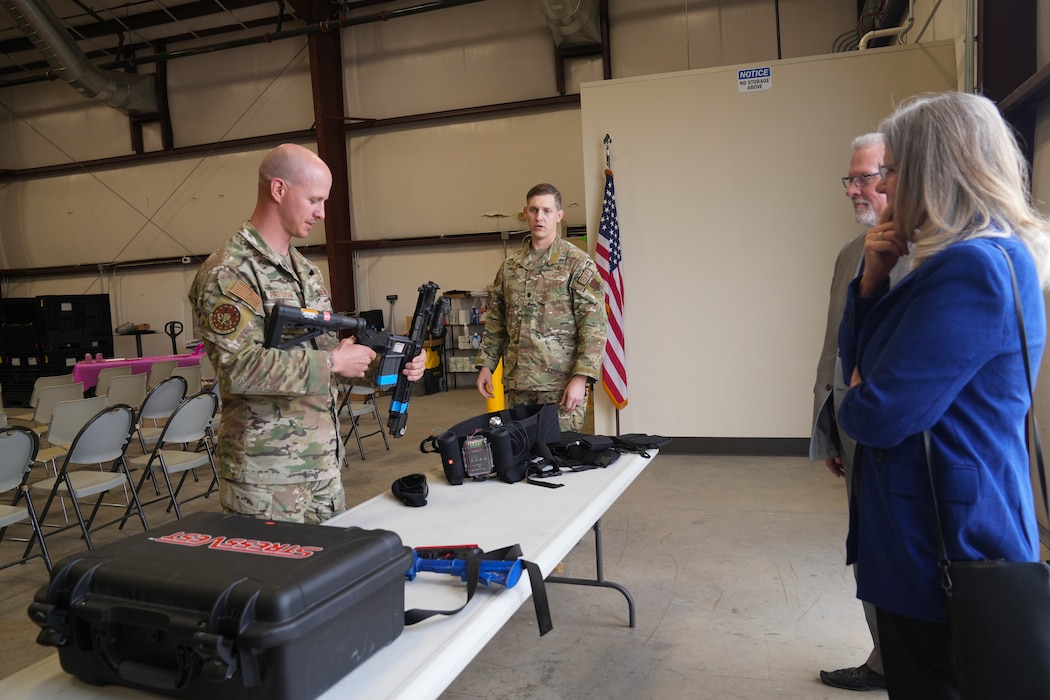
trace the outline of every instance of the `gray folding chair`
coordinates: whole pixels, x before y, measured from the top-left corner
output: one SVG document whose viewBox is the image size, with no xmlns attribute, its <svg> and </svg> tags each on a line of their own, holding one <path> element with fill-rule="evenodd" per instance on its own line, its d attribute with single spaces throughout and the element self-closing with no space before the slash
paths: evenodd
<svg viewBox="0 0 1050 700">
<path fill-rule="evenodd" d="M 83 384 L 81 382 L 44 387 L 40 390 L 38 400 L 32 420 L 35 425 L 29 426 L 39 434 L 45 435 L 55 406 L 60 402 L 80 399 L 84 398 Z"/>
<path fill-rule="evenodd" d="M 15 409 L 6 411 L 9 418 L 17 420 L 32 421 L 36 407 L 39 401 L 39 394 L 41 390 L 47 387 L 73 383 L 73 374 L 42 376 L 35 378 L 28 409 Z"/>
<path fill-rule="evenodd" d="M 126 376 L 131 374 L 131 366 L 122 366 L 120 367 L 109 367 L 101 369 L 99 373 L 95 391 L 95 396 L 104 396 L 108 393 L 111 381 L 114 377 L 121 376 Z"/>
<path fill-rule="evenodd" d="M 125 457 L 126 451 L 135 427 L 134 410 L 128 405 L 118 405 L 105 409 L 92 418 L 76 436 L 62 464 L 58 476 L 36 482 L 29 488 L 32 494 L 47 494 L 47 500 L 40 514 L 40 522 L 45 522 L 51 507 L 57 498 L 70 498 L 76 515 L 77 521 L 88 549 L 93 549 L 90 533 L 109 525 L 126 521 L 129 512 L 120 518 L 95 526 L 95 519 L 107 491 L 133 483 Z M 131 488 L 133 508 L 137 513 L 144 529 L 148 530 L 149 526 L 134 488 Z M 111 464 L 113 470 L 99 471 L 87 469 L 72 471 L 72 465 Z M 89 517 L 85 520 L 79 501 L 97 495 Z M 51 536 L 75 526 L 68 524 L 46 534 Z"/>
<path fill-rule="evenodd" d="M 185 378 L 180 376 L 169 376 L 150 391 L 140 408 L 136 430 L 142 451 L 145 455 L 159 438 L 163 430 L 160 421 L 167 419 L 179 405 L 186 396 L 187 384 Z M 151 421 L 152 425 L 147 425 L 145 421 Z"/>
<path fill-rule="evenodd" d="M 39 450 L 34 461 L 42 464 L 46 473 L 49 465 L 53 475 L 58 476 L 58 460 L 64 458 L 77 435 L 87 422 L 106 406 L 106 396 L 98 396 L 59 402 L 55 405 L 47 432 L 47 441 L 50 445 Z M 69 523 L 64 499 L 60 499 L 64 520 Z"/>
<path fill-rule="evenodd" d="M 173 371 L 178 365 L 178 360 L 165 360 L 153 362 L 149 369 L 147 385 L 150 389 L 154 388 L 165 379 L 171 376 Z"/>
<path fill-rule="evenodd" d="M 106 397 L 107 405 L 126 404 L 138 409 L 143 403 L 147 394 L 147 375 L 142 373 L 114 377 L 111 382 Z"/>
<path fill-rule="evenodd" d="M 189 365 L 185 366 L 179 366 L 172 370 L 172 376 L 181 376 L 187 380 L 187 395 L 193 395 L 197 393 L 201 390 L 202 382 L 202 371 L 200 365 Z"/>
<path fill-rule="evenodd" d="M 88 421 L 106 406 L 106 396 L 98 396 L 58 402 L 54 407 L 46 435 L 49 446 L 39 450 L 35 460 L 46 466 L 50 464 L 52 473 L 57 475 L 57 460 L 64 457 L 76 436 Z"/>
<path fill-rule="evenodd" d="M 169 499 L 168 510 L 174 510 L 177 518 L 182 519 L 179 496 L 187 478 L 194 469 L 208 465 L 211 470 L 208 487 L 204 492 L 183 500 L 182 503 L 208 496 L 218 487 L 218 478 L 210 443 L 206 435 L 217 405 L 216 396 L 210 392 L 200 392 L 183 401 L 169 417 L 151 454 L 129 458 L 128 463 L 132 469 L 142 469 L 143 473 L 136 487 L 140 497 L 142 488 L 157 470 L 161 473 L 167 486 L 168 495 L 146 501 L 140 501 L 143 506 Z M 176 474 L 181 474 L 178 485 L 173 488 L 172 477 Z M 132 508 L 129 502 L 125 518 L 130 516 Z"/>
<path fill-rule="evenodd" d="M 0 429 L 0 492 L 14 492 L 14 496 L 11 500 L 12 505 L 0 505 L 0 541 L 3 540 L 9 526 L 28 520 L 32 529 L 32 535 L 29 539 L 29 545 L 20 558 L 0 564 L 0 569 L 26 562 L 34 557 L 41 557 L 50 573 L 52 566 L 41 532 L 36 512 L 26 486 L 26 482 L 39 446 L 39 438 L 33 431 L 23 426 L 7 426 Z M 30 554 L 34 539 L 40 539 L 41 551 L 37 554 Z M 24 497 L 24 507 L 19 505 L 19 500 Z"/>
<path fill-rule="evenodd" d="M 339 408 L 339 416 L 343 415 L 344 409 L 349 419 L 349 430 L 343 438 L 344 448 L 344 463 L 349 466 L 345 452 L 345 448 L 351 436 L 355 437 L 361 460 L 365 460 L 365 453 L 361 439 L 381 434 L 386 450 L 390 449 L 379 410 L 374 388 L 354 385 L 346 389 Z M 370 433 L 361 434 L 361 419 L 371 415 L 376 421 L 375 429 Z M 360 397 L 359 401 L 354 401 L 351 397 Z"/>
</svg>

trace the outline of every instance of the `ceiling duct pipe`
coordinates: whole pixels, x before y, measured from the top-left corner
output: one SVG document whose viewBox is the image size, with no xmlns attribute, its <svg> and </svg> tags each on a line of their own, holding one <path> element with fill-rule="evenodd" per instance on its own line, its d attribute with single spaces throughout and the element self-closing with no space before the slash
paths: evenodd
<svg viewBox="0 0 1050 700">
<path fill-rule="evenodd" d="M 538 0 L 540 8 L 555 39 L 555 44 L 558 48 L 583 45 L 601 44 L 600 15 L 596 0 Z"/>
<path fill-rule="evenodd" d="M 100 101 L 126 114 L 157 112 L 157 103 L 154 76 L 102 70 L 89 62 L 72 38 L 62 27 L 59 19 L 43 0 L 0 0 L 0 5 L 10 16 L 13 22 L 21 29 L 44 56 L 57 78 L 69 84 L 86 97 Z"/>
</svg>

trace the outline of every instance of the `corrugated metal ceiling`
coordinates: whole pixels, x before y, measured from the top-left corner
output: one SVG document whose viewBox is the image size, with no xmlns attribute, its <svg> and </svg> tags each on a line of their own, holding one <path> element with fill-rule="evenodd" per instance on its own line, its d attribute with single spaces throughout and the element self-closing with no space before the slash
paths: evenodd
<svg viewBox="0 0 1050 700">
<path fill-rule="evenodd" d="M 106 64 L 138 56 L 160 53 L 181 42 L 219 37 L 218 42 L 303 26 L 304 21 L 319 21 L 326 18 L 323 14 L 326 10 L 344 15 L 363 8 L 379 5 L 404 5 L 387 0 L 362 0 L 332 5 L 316 0 L 137 0 L 37 0 L 47 2 L 88 58 L 97 64 Z M 45 60 L 5 12 L 0 11 L 0 78 L 13 79 L 41 74 L 48 68 Z"/>
</svg>

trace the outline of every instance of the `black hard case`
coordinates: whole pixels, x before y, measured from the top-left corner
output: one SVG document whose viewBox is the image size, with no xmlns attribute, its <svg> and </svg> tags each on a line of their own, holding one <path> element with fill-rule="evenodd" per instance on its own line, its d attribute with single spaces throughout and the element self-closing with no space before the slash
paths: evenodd
<svg viewBox="0 0 1050 700">
<path fill-rule="evenodd" d="M 404 577 L 412 562 L 411 552 L 394 532 L 270 522 L 242 516 L 200 512 L 149 532 L 66 558 L 55 566 L 50 585 L 40 588 L 28 612 L 42 629 L 37 642 L 58 647 L 61 668 L 90 684 L 120 684 L 177 697 L 267 700 L 315 698 L 378 650 L 395 640 L 404 628 Z"/>
</svg>

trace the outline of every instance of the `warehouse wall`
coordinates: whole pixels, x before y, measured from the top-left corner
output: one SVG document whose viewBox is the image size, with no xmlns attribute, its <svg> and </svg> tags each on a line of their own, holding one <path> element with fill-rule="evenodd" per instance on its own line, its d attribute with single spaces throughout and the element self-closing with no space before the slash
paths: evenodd
<svg viewBox="0 0 1050 700">
<path fill-rule="evenodd" d="M 0 269 L 85 264 L 81 276 L 4 279 L 1 292 L 8 296 L 107 292 L 114 296 L 114 322 L 135 321 L 161 328 L 168 319 L 190 324 L 185 294 L 199 258 L 219 246 L 252 210 L 256 166 L 266 148 L 74 174 L 32 178 L 0 186 Z M 553 181 L 565 194 L 567 226 L 592 225 L 597 203 L 588 199 L 595 174 L 585 169 L 581 110 L 562 107 L 508 116 L 463 118 L 451 123 L 409 126 L 351 135 L 348 140 L 354 237 L 368 240 L 523 228 L 515 217 L 526 189 L 537 181 Z M 347 114 L 361 118 L 380 118 L 555 96 L 553 39 L 534 0 L 499 0 L 348 29 L 342 33 Z M 792 59 L 829 53 L 837 38 L 855 26 L 855 2 L 835 0 L 716 0 L 699 4 L 675 0 L 610 0 L 612 75 L 618 79 L 778 59 L 775 6 L 780 6 L 780 58 Z M 169 94 L 177 147 L 308 128 L 314 119 L 304 38 L 181 59 L 169 63 Z M 129 154 L 127 120 L 118 112 L 88 101 L 64 84 L 40 83 L 0 89 L 0 169 L 18 169 Z M 387 309 L 386 295 L 399 295 L 397 317 L 409 314 L 419 283 L 432 279 L 445 288 L 474 289 L 488 284 L 505 252 L 500 244 L 365 251 L 355 259 L 359 307 Z M 951 39 L 961 33 L 963 0 L 944 0 L 922 40 Z M 602 77 L 599 60 L 578 58 L 567 65 L 568 93 Z M 96 269 L 99 263 L 188 255 L 192 262 L 174 267 Z M 162 335 L 143 338 L 146 353 L 170 351 L 170 341 Z M 919 0 L 913 39 L 937 2 Z M 824 310 L 808 309 L 799 326 L 807 329 Z M 159 134 L 147 127 L 147 149 L 160 149 Z M 745 205 L 757 195 L 754 182 L 742 189 Z M 318 226 L 307 243 L 323 243 L 325 231 Z M 762 154 L 742 153 L 760 171 Z M 809 363 L 789 369 L 801 376 L 813 372 Z"/>
</svg>

